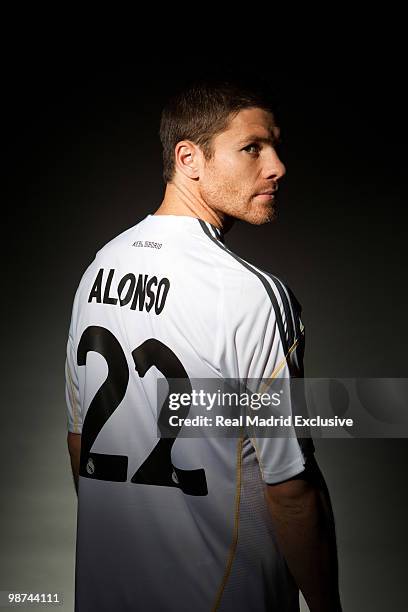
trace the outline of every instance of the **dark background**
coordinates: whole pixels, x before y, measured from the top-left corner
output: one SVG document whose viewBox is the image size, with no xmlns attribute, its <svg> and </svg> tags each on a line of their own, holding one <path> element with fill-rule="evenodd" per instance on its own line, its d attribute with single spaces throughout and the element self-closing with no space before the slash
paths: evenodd
<svg viewBox="0 0 408 612">
<path fill-rule="evenodd" d="M 385 69 L 369 59 L 329 68 L 299 63 L 289 71 L 264 60 L 242 59 L 232 51 L 216 62 L 207 55 L 183 57 L 179 64 L 146 63 L 144 59 L 106 62 L 47 54 L 40 62 L 29 54 L 8 64 L 3 72 L 6 108 L 2 122 L 8 169 L 7 192 L 3 206 L 2 322 L 3 326 L 0 562 L 0 590 L 64 591 L 64 610 L 72 610 L 76 502 L 67 455 L 64 392 L 65 346 L 73 296 L 82 273 L 100 246 L 159 207 L 164 191 L 161 175 L 161 150 L 158 134 L 160 109 L 168 94 L 187 74 L 211 71 L 217 64 L 257 72 L 276 86 L 283 143 L 280 153 L 288 171 L 279 191 L 277 222 L 259 228 L 237 223 L 225 238 L 229 247 L 246 259 L 279 276 L 290 285 L 302 305 L 307 336 L 305 375 L 321 377 L 407 377 L 406 348 L 406 146 L 402 72 L 394 65 Z M 405 472 L 408 456 L 407 440 L 354 440 L 316 441 L 317 457 L 329 485 L 337 523 L 341 589 L 345 611 L 356 612 L 404 609 L 407 537 L 404 522 L 407 494 Z"/>
</svg>

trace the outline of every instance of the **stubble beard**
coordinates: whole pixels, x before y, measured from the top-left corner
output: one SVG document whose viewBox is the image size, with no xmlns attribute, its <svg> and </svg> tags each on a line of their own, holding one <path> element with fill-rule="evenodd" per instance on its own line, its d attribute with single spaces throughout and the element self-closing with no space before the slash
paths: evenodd
<svg viewBox="0 0 408 612">
<path fill-rule="evenodd" d="M 204 200 L 212 209 L 229 216 L 235 219 L 239 219 L 254 225 L 260 225 L 272 222 L 276 219 L 276 210 L 274 201 L 259 203 L 255 201 L 255 196 L 242 191 L 237 191 L 234 186 L 225 181 L 221 183 L 217 182 L 202 188 L 201 193 Z"/>
<path fill-rule="evenodd" d="M 252 203 L 250 207 L 250 214 L 251 218 L 248 219 L 248 222 L 255 225 L 260 225 L 273 222 L 277 218 L 276 208 L 274 200 L 267 203 L 258 203 L 254 202 L 254 198 L 250 198 L 252 199 Z"/>
</svg>

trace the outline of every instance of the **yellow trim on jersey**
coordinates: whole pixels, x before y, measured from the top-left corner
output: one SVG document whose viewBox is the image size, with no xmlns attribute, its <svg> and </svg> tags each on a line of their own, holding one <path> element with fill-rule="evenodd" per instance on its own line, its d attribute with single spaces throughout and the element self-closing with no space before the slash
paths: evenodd
<svg viewBox="0 0 408 612">
<path fill-rule="evenodd" d="M 277 375 L 287 362 L 287 360 L 291 352 L 295 349 L 299 342 L 299 338 L 297 338 L 289 349 L 287 354 L 281 361 L 272 373 L 268 380 L 275 379 Z M 255 452 L 263 479 L 264 479 L 264 472 L 262 463 L 260 459 L 260 454 L 255 441 L 255 436 L 253 437 L 249 437 L 254 447 Z M 259 393 L 265 393 L 268 387 L 267 383 L 263 383 L 260 388 Z M 252 429 L 253 431 L 253 424 Z"/>
<path fill-rule="evenodd" d="M 238 542 L 239 522 L 239 516 L 241 492 L 242 470 L 242 453 L 243 437 L 241 437 L 238 442 L 237 451 L 237 472 L 236 476 L 237 480 L 235 503 L 235 510 L 233 539 L 231 545 L 226 567 L 222 581 L 217 593 L 215 603 L 212 609 L 212 612 L 216 612 L 220 604 L 223 592 L 231 571 L 232 566 Z"/>
<path fill-rule="evenodd" d="M 287 362 L 287 360 L 289 356 L 297 346 L 300 339 L 296 339 L 292 346 L 289 349 L 287 354 L 276 367 L 269 378 L 269 380 L 271 379 L 275 379 L 277 375 L 281 370 Z M 263 387 L 261 385 L 260 393 L 266 392 L 267 387 L 268 389 L 266 382 Z"/>
<path fill-rule="evenodd" d="M 255 442 L 255 437 L 249 437 L 250 440 L 254 448 L 256 457 L 257 457 L 258 462 L 263 480 L 265 480 L 264 475 L 264 471 L 262 463 L 260 459 L 260 455 L 259 451 Z M 251 427 L 252 427 L 253 430 L 253 424 Z"/>
</svg>

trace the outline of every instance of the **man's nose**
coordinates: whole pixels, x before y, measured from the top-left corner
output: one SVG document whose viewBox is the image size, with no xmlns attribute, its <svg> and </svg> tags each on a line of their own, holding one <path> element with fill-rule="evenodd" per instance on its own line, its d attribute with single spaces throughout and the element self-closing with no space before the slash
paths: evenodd
<svg viewBox="0 0 408 612">
<path fill-rule="evenodd" d="M 285 175 L 286 171 L 285 165 L 283 163 L 280 159 L 275 149 L 272 149 L 268 154 L 265 161 L 264 172 L 264 178 L 272 178 L 275 180 L 279 180 Z"/>
</svg>

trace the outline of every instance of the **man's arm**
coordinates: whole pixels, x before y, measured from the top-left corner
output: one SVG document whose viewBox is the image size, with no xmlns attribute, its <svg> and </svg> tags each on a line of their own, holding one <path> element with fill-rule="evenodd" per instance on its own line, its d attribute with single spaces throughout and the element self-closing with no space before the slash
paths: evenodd
<svg viewBox="0 0 408 612">
<path fill-rule="evenodd" d="M 308 605 L 311 612 L 340 612 L 341 607 L 338 584 L 338 566 L 334 519 L 328 490 L 323 476 L 313 456 L 307 459 L 305 471 L 293 478 L 278 484 L 266 484 L 266 497 L 276 530 L 279 543 L 289 568 Z"/>
<path fill-rule="evenodd" d="M 76 433 L 68 432 L 67 440 L 71 463 L 72 472 L 76 491 L 78 495 L 78 486 L 79 470 L 80 462 L 81 440 L 81 434 Z"/>
</svg>

